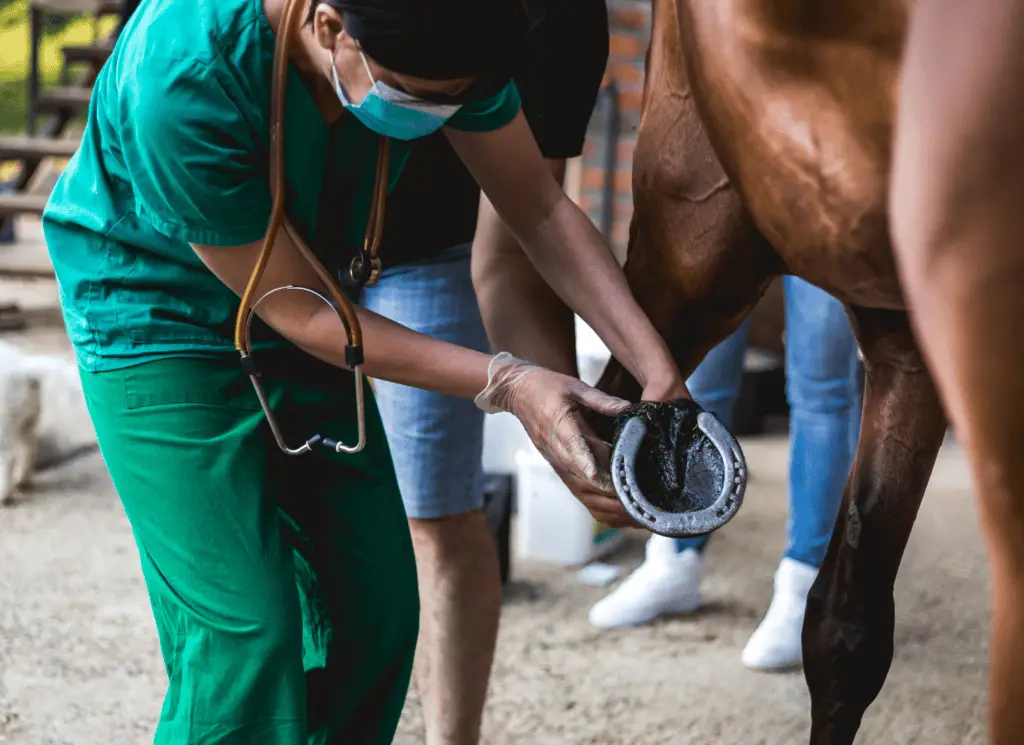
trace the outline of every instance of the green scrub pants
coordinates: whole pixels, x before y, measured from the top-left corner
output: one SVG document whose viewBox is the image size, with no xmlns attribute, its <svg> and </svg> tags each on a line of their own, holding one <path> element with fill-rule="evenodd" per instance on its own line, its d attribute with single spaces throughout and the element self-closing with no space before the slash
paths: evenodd
<svg viewBox="0 0 1024 745">
<path fill-rule="evenodd" d="M 82 373 L 85 396 L 103 456 L 134 533 L 153 610 L 169 683 L 155 738 L 158 745 L 384 745 L 392 741 L 408 688 L 418 630 L 418 590 L 410 535 L 380 418 L 367 385 L 367 447 L 356 455 L 336 454 L 321 448 L 300 456 L 286 456 L 275 444 L 253 390 L 236 357 L 220 359 L 170 358 L 110 372 Z M 357 439 L 352 375 L 293 350 L 263 354 L 264 388 L 290 445 L 295 446 L 316 433 L 350 443 Z"/>
</svg>

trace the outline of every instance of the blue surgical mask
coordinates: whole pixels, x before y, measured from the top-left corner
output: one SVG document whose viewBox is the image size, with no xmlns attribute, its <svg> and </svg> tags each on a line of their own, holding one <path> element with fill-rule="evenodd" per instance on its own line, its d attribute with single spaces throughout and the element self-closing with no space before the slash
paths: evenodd
<svg viewBox="0 0 1024 745">
<path fill-rule="evenodd" d="M 397 90 L 374 79 L 361 49 L 360 56 L 372 85 L 361 103 L 353 104 L 347 98 L 340 84 L 333 54 L 331 60 L 333 83 L 342 105 L 367 127 L 378 134 L 400 140 L 411 140 L 427 136 L 437 131 L 459 110 L 460 106 L 423 101 L 405 92 Z"/>
</svg>

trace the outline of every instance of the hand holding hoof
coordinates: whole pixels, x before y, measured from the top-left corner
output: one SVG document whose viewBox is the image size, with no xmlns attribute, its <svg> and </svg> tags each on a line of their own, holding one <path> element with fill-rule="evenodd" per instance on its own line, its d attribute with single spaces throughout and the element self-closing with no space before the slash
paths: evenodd
<svg viewBox="0 0 1024 745">
<path fill-rule="evenodd" d="M 588 511 L 594 520 L 610 528 L 618 528 L 635 527 L 635 521 L 625 510 L 621 501 L 618 497 L 609 478 L 607 485 L 597 486 L 590 482 L 579 478 L 555 466 L 555 472 L 575 497 Z M 588 443 L 603 472 L 607 474 L 611 460 L 611 446 L 596 437 L 588 437 Z"/>
<path fill-rule="evenodd" d="M 617 417 L 611 469 L 615 491 L 627 513 L 641 526 L 657 534 L 672 537 L 691 537 L 710 533 L 724 526 L 738 511 L 744 495 L 747 477 L 745 460 L 736 438 L 717 418 L 689 398 L 662 403 L 645 402 L 632 406 Z"/>
</svg>

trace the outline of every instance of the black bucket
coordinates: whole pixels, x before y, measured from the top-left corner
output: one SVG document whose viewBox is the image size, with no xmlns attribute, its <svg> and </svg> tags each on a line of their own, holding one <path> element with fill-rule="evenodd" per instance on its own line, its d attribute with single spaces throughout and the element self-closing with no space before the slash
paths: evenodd
<svg viewBox="0 0 1024 745">
<path fill-rule="evenodd" d="M 509 581 L 511 565 L 511 523 L 514 488 L 514 479 L 511 475 L 501 474 L 486 474 L 484 488 L 484 512 L 492 534 L 495 540 L 498 552 L 501 584 L 505 585 Z"/>
</svg>

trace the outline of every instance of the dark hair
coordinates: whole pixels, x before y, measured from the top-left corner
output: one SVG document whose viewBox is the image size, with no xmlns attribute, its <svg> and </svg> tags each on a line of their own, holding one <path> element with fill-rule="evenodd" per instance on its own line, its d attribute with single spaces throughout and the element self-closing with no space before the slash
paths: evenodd
<svg viewBox="0 0 1024 745">
<path fill-rule="evenodd" d="M 306 22 L 311 23 L 315 14 L 316 10 L 321 4 L 326 3 L 337 10 L 341 13 L 346 13 L 352 6 L 363 5 L 376 4 L 371 0 L 362 3 L 354 2 L 347 0 L 311 0 Z M 519 11 L 528 16 L 534 11 L 538 4 L 535 0 L 517 0 L 515 4 L 519 6 Z"/>
<path fill-rule="evenodd" d="M 308 20 L 311 21 L 319 4 L 327 3 L 343 16 L 346 30 L 376 62 L 393 71 L 425 79 L 446 80 L 475 76 L 490 81 L 490 87 L 503 86 L 512 77 L 512 64 L 528 22 L 524 0 L 311 0 Z"/>
</svg>

